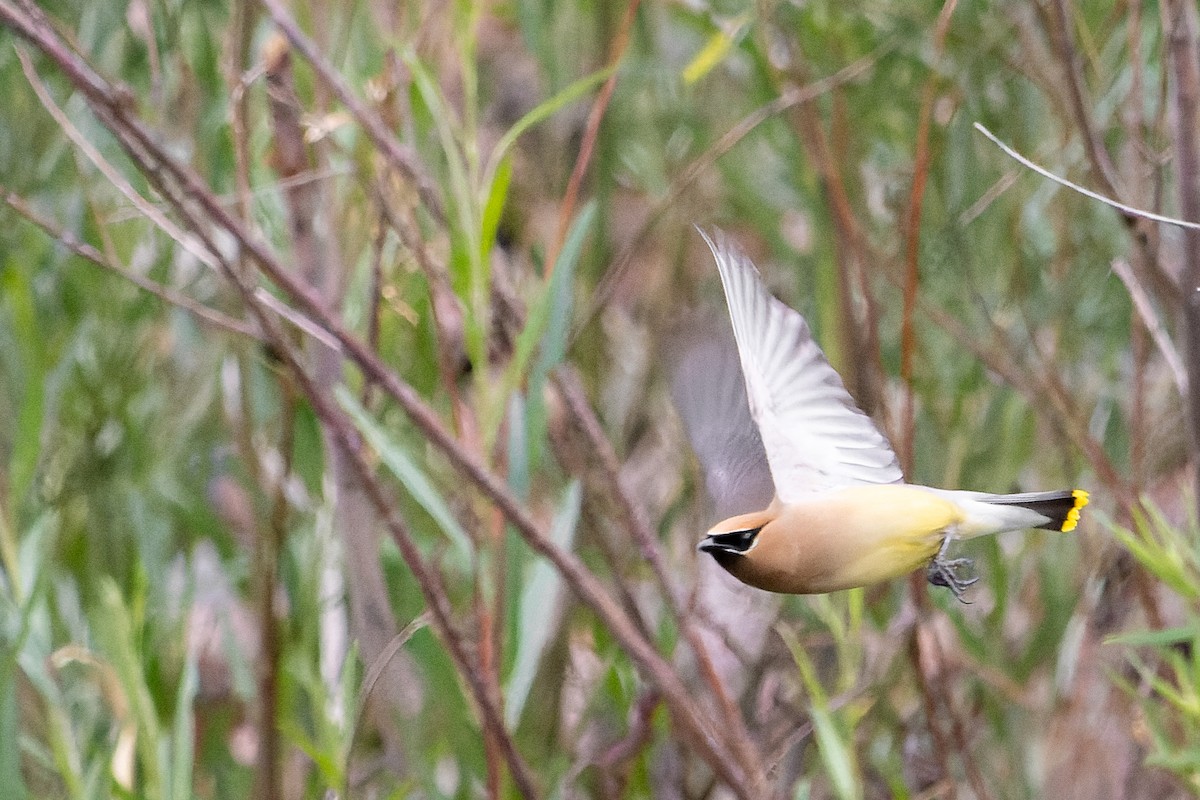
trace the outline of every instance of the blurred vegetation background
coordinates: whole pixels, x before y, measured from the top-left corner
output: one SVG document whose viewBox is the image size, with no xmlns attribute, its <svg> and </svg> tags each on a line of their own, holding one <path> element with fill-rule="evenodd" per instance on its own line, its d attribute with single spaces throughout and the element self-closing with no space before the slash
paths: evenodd
<svg viewBox="0 0 1200 800">
<path fill-rule="evenodd" d="M 0 791 L 6 798 L 647 797 L 1160 798 L 1200 794 L 1200 564 L 1185 394 L 1200 383 L 1200 357 L 1182 345 L 1198 313 L 1184 301 L 1200 274 L 1193 233 L 1115 210 L 1035 174 L 986 140 L 976 122 L 1047 170 L 1139 209 L 1198 218 L 1196 5 L 1180 2 L 881 3 L 527 0 L 435 2 L 0 2 L 0 561 Z M 964 546 L 983 576 L 966 606 L 916 580 L 828 596 L 778 599 L 736 584 L 693 551 L 713 515 L 663 377 L 680 321 L 723 314 L 716 272 L 692 224 L 730 230 L 781 297 L 804 313 L 857 399 L 884 425 L 914 482 L 995 491 L 1088 487 L 1094 499 L 1077 534 L 1017 533 Z"/>
</svg>

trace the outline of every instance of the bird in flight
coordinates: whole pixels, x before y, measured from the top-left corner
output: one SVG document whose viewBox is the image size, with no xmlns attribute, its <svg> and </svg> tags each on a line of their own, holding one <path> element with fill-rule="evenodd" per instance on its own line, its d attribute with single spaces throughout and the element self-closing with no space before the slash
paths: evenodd
<svg viewBox="0 0 1200 800">
<path fill-rule="evenodd" d="M 772 592 L 798 594 L 822 593 L 879 583 L 925 567 L 930 584 L 947 587 L 958 600 L 977 578 L 969 576 L 971 560 L 946 558 L 951 541 L 1028 528 L 1072 531 L 1089 496 L 1083 489 L 1012 494 L 948 490 L 906 483 L 893 450 L 884 435 L 856 405 L 814 339 L 803 317 L 770 294 L 750 260 L 719 231 L 713 238 L 701 231 L 717 262 L 729 311 L 737 357 L 726 344 L 725 361 L 740 362 L 740 375 L 721 380 L 722 344 L 698 341 L 683 358 L 688 374 L 677 368 L 672 391 L 720 512 L 737 511 L 712 527 L 697 548 L 742 582 Z"/>
</svg>

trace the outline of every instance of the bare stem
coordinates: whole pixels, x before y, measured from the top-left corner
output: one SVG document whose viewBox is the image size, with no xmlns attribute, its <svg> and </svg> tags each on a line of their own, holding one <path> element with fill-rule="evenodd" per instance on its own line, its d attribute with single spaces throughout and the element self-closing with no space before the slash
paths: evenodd
<svg viewBox="0 0 1200 800">
<path fill-rule="evenodd" d="M 1200 139 L 1197 134 L 1197 116 L 1200 112 L 1200 47 L 1195 3 L 1172 0 L 1166 6 L 1170 28 L 1166 31 L 1172 83 L 1173 118 L 1177 189 L 1180 215 L 1191 223 L 1200 222 Z M 1189 375 L 1188 401 L 1191 430 L 1191 450 L 1193 464 L 1200 463 L 1200 231 L 1190 225 L 1184 233 L 1183 246 L 1184 273 L 1183 286 L 1183 311 L 1185 346 Z M 1200 503 L 1200 470 L 1196 470 L 1195 502 Z"/>
<path fill-rule="evenodd" d="M 288 272 L 263 242 L 251 234 L 239 218 L 229 212 L 197 174 L 163 150 L 157 137 L 135 116 L 124 96 L 61 41 L 41 10 L 28 0 L 18 0 L 20 8 L 5 0 L 0 0 L 0 21 L 36 46 L 59 67 L 88 103 L 101 122 L 112 131 L 138 168 L 155 184 L 193 231 L 205 238 L 210 221 L 231 236 L 252 263 L 306 313 L 338 341 L 348 357 L 403 408 L 411 420 L 457 469 L 490 498 L 534 551 L 549 560 L 580 599 L 594 611 L 649 681 L 657 685 L 674 717 L 712 768 L 740 797 L 752 797 L 742 766 L 724 744 L 724 732 L 714 725 L 667 660 L 659 653 L 578 557 L 554 544 L 501 478 L 489 470 L 477 455 L 461 446 L 422 398 L 344 325 L 313 290 Z M 338 429 L 336 437 L 359 473 L 364 488 L 392 535 L 434 613 L 435 625 L 489 727 L 503 732 L 502 718 L 450 623 L 452 616 L 442 579 L 423 562 L 404 524 L 356 450 L 353 432 Z M 223 259 L 222 268 L 264 327 L 264 332 L 286 352 L 290 344 L 277 331 L 274 318 L 260 304 L 252 286 Z M 304 392 L 325 424 L 350 425 L 312 386 L 298 360 L 289 364 Z M 526 764 L 511 747 L 505 754 L 515 782 L 532 793 L 532 782 Z M 505 732 L 499 739 L 507 746 L 512 742 Z"/>
<path fill-rule="evenodd" d="M 578 156 L 572 170 L 560 209 L 555 238 L 547 252 L 546 267 L 547 277 L 553 269 L 573 216 L 583 178 L 590 163 L 599 133 L 599 128 L 615 88 L 619 73 L 615 67 L 620 63 L 628 46 L 631 30 L 641 0 L 629 0 L 621 25 L 612 44 L 609 62 L 611 72 L 594 101 L 588 117 Z"/>
</svg>

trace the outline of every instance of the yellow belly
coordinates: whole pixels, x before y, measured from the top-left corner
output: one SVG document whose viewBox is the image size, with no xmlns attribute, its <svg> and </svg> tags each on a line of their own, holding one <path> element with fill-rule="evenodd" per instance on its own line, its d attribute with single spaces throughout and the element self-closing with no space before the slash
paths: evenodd
<svg viewBox="0 0 1200 800">
<path fill-rule="evenodd" d="M 752 548 L 743 556 L 727 560 L 726 568 L 741 581 L 769 591 L 788 593 L 821 593 L 877 583 L 903 575 L 920 567 L 935 555 L 947 529 L 961 521 L 962 513 L 954 502 L 919 488 L 901 485 L 851 487 L 813 496 L 796 503 L 780 506 L 778 516 L 761 530 Z"/>
</svg>

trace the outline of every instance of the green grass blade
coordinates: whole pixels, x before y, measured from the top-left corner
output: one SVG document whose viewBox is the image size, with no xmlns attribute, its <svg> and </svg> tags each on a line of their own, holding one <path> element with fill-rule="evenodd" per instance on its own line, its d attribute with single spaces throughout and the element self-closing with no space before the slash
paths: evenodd
<svg viewBox="0 0 1200 800">
<path fill-rule="evenodd" d="M 842 730 L 836 717 L 829 707 L 827 696 L 817 676 L 816 669 L 795 634 L 782 624 L 776 627 L 791 652 L 811 701 L 809 711 L 817 741 L 819 755 L 836 795 L 843 800 L 859 800 L 863 795 L 863 787 L 860 779 L 852 741 Z"/>
<path fill-rule="evenodd" d="M 464 319 L 466 342 L 471 359 L 477 364 L 486 364 L 490 279 L 490 261 L 481 253 L 480 238 L 482 233 L 481 210 L 476 201 L 476 192 L 461 143 L 465 135 L 456 123 L 450 103 L 445 100 L 437 80 L 413 50 L 406 48 L 400 52 L 400 58 L 411 71 L 417 94 L 434 121 L 447 167 L 447 178 L 450 190 L 452 238 L 460 249 L 460 258 L 452 259 L 452 285 L 463 300 L 468 311 Z"/>
<path fill-rule="evenodd" d="M 725 60 L 748 28 L 751 18 L 749 14 L 744 14 L 728 25 L 714 31 L 705 44 L 684 69 L 681 76 L 685 84 L 690 85 L 696 83 Z"/>
<path fill-rule="evenodd" d="M 454 516 L 441 493 L 435 488 L 424 471 L 408 453 L 398 439 L 383 428 L 344 386 L 338 386 L 335 392 L 338 402 L 351 417 L 360 433 L 378 454 L 387 468 L 400 482 L 412 497 L 433 519 L 451 541 L 463 564 L 469 563 L 472 547 L 470 538 Z"/>
<path fill-rule="evenodd" d="M 163 767 L 160 750 L 161 736 L 158 716 L 146 679 L 132 622 L 133 617 L 115 581 L 106 575 L 99 582 L 100 604 L 93 615 L 92 622 L 100 648 L 112 665 L 128 702 L 137 727 L 137 749 L 146 796 L 163 797 Z"/>
<path fill-rule="evenodd" d="M 596 215 L 595 202 L 589 202 L 583 209 L 569 231 L 550 282 L 544 332 L 533 372 L 541 379 L 565 358 L 570 331 L 570 320 L 573 302 L 574 277 L 580 258 L 584 242 Z"/>
<path fill-rule="evenodd" d="M 1104 643 L 1109 644 L 1133 647 L 1147 647 L 1168 648 L 1195 641 L 1200 635 L 1200 628 L 1194 623 L 1185 626 L 1143 631 L 1134 631 L 1113 635 L 1105 638 Z"/>
<path fill-rule="evenodd" d="M 508 482 L 519 498 L 528 499 L 531 483 L 528 434 L 526 422 L 526 404 L 521 393 L 513 393 L 509 402 L 508 425 Z"/>
<path fill-rule="evenodd" d="M 562 591 L 561 575 L 544 559 L 537 559 L 521 592 L 519 636 L 516 657 L 509 677 L 506 695 L 505 718 L 509 727 L 515 727 L 519 721 L 537 672 L 538 664 L 552 633 L 551 623 Z M 581 506 L 581 489 L 578 481 L 572 481 L 567 488 L 563 502 L 554 519 L 551 528 L 551 537 L 559 547 L 570 549 L 578 523 Z"/>
<path fill-rule="evenodd" d="M 480 249 L 479 256 L 481 260 L 487 260 L 494 245 L 512 176 L 512 159 L 506 158 L 500 164 L 494 176 L 488 177 L 487 192 L 484 200 L 481 224 Z"/>
<path fill-rule="evenodd" d="M 45 378 L 40 354 L 34 344 L 45 340 L 39 329 L 33 288 L 22 269 L 12 268 L 0 271 L 0 287 L 5 298 L 12 326 L 23 346 L 21 355 L 25 372 L 21 382 L 22 389 L 17 421 L 13 428 L 15 435 L 9 460 L 8 471 L 9 497 L 13 510 L 25 495 L 32 481 L 41 452 L 45 397 Z M 7 550 L 8 542 L 2 542 L 6 547 L 4 554 L 6 560 L 12 554 Z"/>
<path fill-rule="evenodd" d="M 538 374 L 543 376 L 565 356 L 575 271 L 580 258 L 583 245 L 596 217 L 596 203 L 592 201 L 585 205 L 571 226 L 550 278 L 541 295 L 531 307 L 524 328 L 518 336 L 513 357 L 506 369 L 502 379 L 502 397 L 509 397 L 525 377 L 534 354 L 540 343 L 541 353 L 538 359 Z M 498 404 L 498 409 L 488 417 L 484 428 L 489 448 L 494 443 L 501 416 L 508 404 Z M 531 386 L 531 395 L 541 387 Z"/>
<path fill-rule="evenodd" d="M 568 106 L 582 98 L 606 80 L 613 72 L 615 67 L 611 65 L 575 81 L 551 97 L 539 104 L 509 128 L 497 143 L 490 157 L 486 174 L 490 183 L 490 177 L 496 173 L 511 148 L 523 133 Z"/>
<path fill-rule="evenodd" d="M 198 670 L 196 658 L 193 654 L 189 654 L 185 662 L 177 694 L 172 741 L 170 796 L 175 800 L 189 800 L 192 795 L 195 720 L 193 704 L 198 688 Z"/>
<path fill-rule="evenodd" d="M 3 673 L 0 677 L 0 730 L 7 731 L 10 735 L 0 736 L 0 783 L 4 788 L 5 796 L 18 800 L 23 800 L 27 795 L 20 767 L 20 736 L 16 735 L 19 719 L 16 692 L 16 673 L 14 661 L 6 653 L 2 663 Z"/>
</svg>

